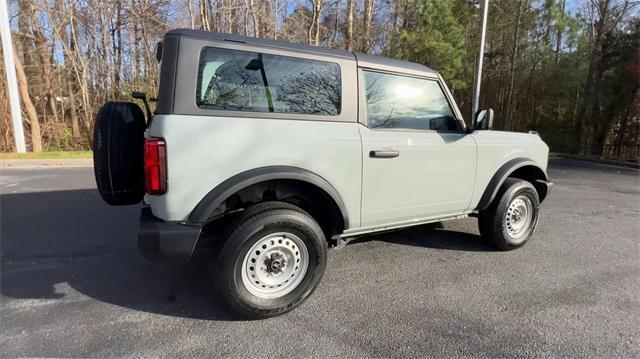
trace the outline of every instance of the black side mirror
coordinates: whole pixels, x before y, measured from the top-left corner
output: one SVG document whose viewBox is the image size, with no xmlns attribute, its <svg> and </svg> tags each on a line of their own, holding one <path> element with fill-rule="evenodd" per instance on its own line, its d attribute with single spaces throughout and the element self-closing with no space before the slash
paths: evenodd
<svg viewBox="0 0 640 359">
<path fill-rule="evenodd" d="M 477 112 L 475 118 L 475 130 L 488 130 L 492 129 L 494 116 L 494 110 L 490 108 L 486 109 L 482 109 Z"/>
</svg>

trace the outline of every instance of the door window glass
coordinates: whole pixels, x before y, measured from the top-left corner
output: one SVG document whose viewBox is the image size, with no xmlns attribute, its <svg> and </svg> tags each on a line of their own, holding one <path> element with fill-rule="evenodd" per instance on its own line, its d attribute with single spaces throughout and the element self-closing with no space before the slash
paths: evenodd
<svg viewBox="0 0 640 359">
<path fill-rule="evenodd" d="M 437 81 L 373 72 L 365 71 L 364 76 L 366 100 L 367 120 L 368 127 L 374 129 L 398 129 L 456 131 L 460 130 L 460 124 L 455 117 L 443 92 Z"/>
</svg>

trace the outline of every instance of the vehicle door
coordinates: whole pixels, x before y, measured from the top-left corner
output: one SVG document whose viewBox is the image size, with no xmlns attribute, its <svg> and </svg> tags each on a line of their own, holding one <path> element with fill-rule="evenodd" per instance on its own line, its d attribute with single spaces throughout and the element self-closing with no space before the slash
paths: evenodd
<svg viewBox="0 0 640 359">
<path fill-rule="evenodd" d="M 360 82 L 360 131 L 363 149 L 362 201 L 361 218 L 363 227 L 398 224 L 463 213 L 468 207 L 472 195 L 476 165 L 476 145 L 474 140 L 464 129 L 464 124 L 456 115 L 444 84 L 436 77 L 416 77 L 364 69 L 359 69 Z"/>
</svg>

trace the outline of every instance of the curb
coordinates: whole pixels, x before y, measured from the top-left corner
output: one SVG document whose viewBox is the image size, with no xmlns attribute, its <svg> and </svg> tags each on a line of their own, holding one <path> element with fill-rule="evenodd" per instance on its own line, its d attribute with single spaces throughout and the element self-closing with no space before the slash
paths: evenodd
<svg viewBox="0 0 640 359">
<path fill-rule="evenodd" d="M 640 163 L 612 160 L 604 159 L 593 157 L 577 155 L 558 153 L 551 153 L 549 158 L 558 158 L 576 160 L 595 163 L 617 166 L 636 169 L 640 169 Z"/>
<path fill-rule="evenodd" d="M 15 168 L 50 168 L 73 167 L 89 167 L 93 166 L 93 159 L 87 158 L 82 159 L 6 159 L 0 160 L 0 168 L 4 169 Z"/>
</svg>

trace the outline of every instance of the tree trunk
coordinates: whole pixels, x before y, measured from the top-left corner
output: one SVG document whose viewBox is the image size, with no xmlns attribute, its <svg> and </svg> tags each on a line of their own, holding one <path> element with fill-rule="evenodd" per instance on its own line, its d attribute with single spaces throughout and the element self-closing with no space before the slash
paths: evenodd
<svg viewBox="0 0 640 359">
<path fill-rule="evenodd" d="M 260 37 L 260 23 L 258 14 L 255 7 L 254 0 L 245 0 L 245 4 L 249 7 L 251 14 L 253 22 L 254 33 L 254 37 Z"/>
<path fill-rule="evenodd" d="M 133 24 L 134 42 L 133 46 L 134 50 L 134 65 L 133 74 L 134 72 L 133 87 L 138 89 L 138 85 L 140 77 L 141 58 L 140 53 L 140 34 L 139 27 L 137 23 Z"/>
<path fill-rule="evenodd" d="M 249 12 L 248 7 L 245 7 L 244 14 L 244 22 L 243 26 L 244 30 L 244 36 L 248 36 L 248 22 L 249 24 L 248 15 Z"/>
<path fill-rule="evenodd" d="M 78 109 L 82 111 L 82 127 L 90 147 L 92 144 L 92 137 L 91 124 L 94 100 L 89 93 L 88 65 L 87 60 L 83 58 L 83 54 L 76 49 L 79 35 L 78 22 L 75 18 L 76 11 L 74 6 L 75 2 L 71 1 L 71 7 L 68 14 L 68 22 L 70 23 L 69 44 L 68 46 L 63 45 L 63 49 L 68 57 L 75 79 L 73 88 L 78 90 L 71 93 L 75 98 L 79 94 L 80 105 Z M 60 40 L 63 37 L 56 28 L 55 32 Z M 134 24 L 134 29 L 138 28 Z M 138 59 L 138 55 L 136 55 L 136 60 Z M 136 45 L 135 49 L 139 49 Z M 137 40 L 137 33 L 135 37 Z"/>
<path fill-rule="evenodd" d="M 72 133 L 72 137 L 79 137 L 80 133 L 76 103 L 75 98 L 75 94 L 73 90 L 73 85 L 70 79 L 68 79 L 67 82 L 68 97 L 69 99 L 71 117 Z"/>
<path fill-rule="evenodd" d="M 365 0 L 364 3 L 363 29 L 361 51 L 365 53 L 370 52 L 371 42 L 371 27 L 373 15 L 373 11 L 374 5 L 375 0 Z"/>
<path fill-rule="evenodd" d="M 519 32 L 522 13 L 522 6 L 523 0 L 519 0 L 518 7 L 514 29 L 513 43 L 512 48 L 512 52 L 510 62 L 510 79 L 509 90 L 507 96 L 506 112 L 506 116 L 505 121 L 507 121 L 506 126 L 507 130 L 511 130 L 513 123 L 514 119 L 512 118 L 513 114 L 513 95 L 515 79 L 515 65 L 517 57 L 518 50 L 519 36 Z"/>
<path fill-rule="evenodd" d="M 42 141 L 38 119 L 35 107 L 29 95 L 29 90 L 27 79 L 21 62 L 17 55 L 15 55 L 15 64 L 19 90 L 25 112 L 30 124 L 31 133 L 32 151 L 35 152 L 42 152 Z"/>
<path fill-rule="evenodd" d="M 114 42 L 115 49 L 114 54 L 114 90 L 114 95 L 118 96 L 120 92 L 121 82 L 122 60 L 122 50 L 123 46 L 122 35 L 122 28 L 123 24 L 122 15 L 122 4 L 121 0 L 116 0 L 116 28 L 113 32 L 113 36 L 117 37 Z"/>
<path fill-rule="evenodd" d="M 308 44 L 317 46 L 319 43 L 319 25 L 320 27 L 319 21 L 320 13 L 322 6 L 322 0 L 311 0 L 312 4 L 312 17 L 307 31 L 308 39 Z"/>
<path fill-rule="evenodd" d="M 556 26 L 557 28 L 555 55 L 555 62 L 554 60 L 556 67 L 559 63 L 561 46 L 562 41 L 562 37 L 564 29 L 564 14 L 565 10 L 566 0 L 561 0 L 560 13 L 560 17 L 558 21 L 560 21 L 560 24 Z"/>
<path fill-rule="evenodd" d="M 315 0 L 315 28 L 314 45 L 318 46 L 319 44 L 320 30 L 320 14 L 322 10 L 323 0 Z"/>
<path fill-rule="evenodd" d="M 210 31 L 211 27 L 210 26 L 209 18 L 208 5 L 208 0 L 200 0 L 200 13 L 201 29 L 206 31 Z"/>
<path fill-rule="evenodd" d="M 346 49 L 350 52 L 354 50 L 353 45 L 353 31 L 354 9 L 354 0 L 347 0 L 347 28 Z"/>
<path fill-rule="evenodd" d="M 236 34 L 241 34 L 242 30 L 241 29 L 242 27 L 240 22 L 240 18 L 239 13 L 240 15 L 240 11 L 239 9 L 235 7 L 235 3 L 234 6 L 231 12 L 231 15 L 233 23 L 233 32 Z"/>
<path fill-rule="evenodd" d="M 335 5 L 336 7 L 335 12 L 335 16 L 332 36 L 331 38 L 330 45 L 331 47 L 335 47 L 335 43 L 337 35 L 339 22 L 339 13 L 340 1 L 338 0 Z"/>
<path fill-rule="evenodd" d="M 597 70 L 601 68 L 602 54 L 602 48 L 604 40 L 605 21 L 607 17 L 609 8 L 609 0 L 598 0 L 597 4 L 599 17 L 593 25 L 595 32 L 595 36 L 591 46 L 590 61 L 584 91 L 583 104 L 579 116 L 579 124 L 577 129 L 581 144 L 586 144 L 590 138 L 593 138 L 596 134 L 594 126 L 594 112 L 599 106 L 595 93 L 601 75 Z M 589 148 L 586 154 L 590 154 L 591 150 Z"/>
<path fill-rule="evenodd" d="M 270 2 L 263 1 L 259 2 L 258 9 L 259 19 L 260 33 L 263 38 L 267 38 L 270 37 L 271 26 L 268 19 L 271 19 L 272 16 L 271 13 L 272 8 L 271 7 Z"/>
<path fill-rule="evenodd" d="M 276 40 L 277 40 L 278 36 L 277 25 L 278 27 L 278 0 L 276 0 L 274 1 L 273 12 L 273 39 Z"/>
<path fill-rule="evenodd" d="M 637 100 L 637 96 L 640 86 L 637 82 L 633 90 L 630 99 L 625 116 L 621 119 L 621 123 L 617 138 L 616 143 L 615 153 L 617 158 L 621 158 L 622 148 L 625 143 L 624 138 L 627 130 L 628 124 L 632 124 L 633 118 L 632 109 L 634 108 L 634 104 Z M 623 156 L 627 154 L 624 152 Z"/>
<path fill-rule="evenodd" d="M 72 135 L 74 137 L 79 137 L 80 133 L 75 95 L 75 80 L 72 72 L 71 65 L 72 61 L 71 54 L 75 49 L 75 44 L 70 39 L 67 30 L 67 25 L 74 26 L 73 12 L 73 8 L 69 10 L 70 16 L 65 21 L 59 34 L 60 41 L 63 45 L 63 55 L 65 64 L 66 76 L 66 90 L 69 104 L 71 121 Z M 59 8 L 60 13 L 65 13 L 64 5 L 62 1 Z M 66 45 L 69 50 L 64 50 Z"/>
<path fill-rule="evenodd" d="M 557 71 L 559 65 L 560 59 L 560 54 L 563 34 L 564 28 L 564 14 L 565 10 L 566 0 L 561 0 L 560 11 L 560 16 L 558 20 L 561 23 L 556 25 L 556 29 L 557 33 L 556 36 L 555 59 L 554 57 L 555 70 Z M 561 87 L 557 86 L 554 91 L 555 92 L 554 107 L 554 116 L 556 120 L 559 120 L 560 114 L 560 101 L 561 95 L 559 91 Z"/>
<path fill-rule="evenodd" d="M 192 0 L 187 0 L 188 14 L 189 12 L 190 19 L 191 29 L 195 29 L 195 15 L 193 9 L 193 5 Z"/>
<path fill-rule="evenodd" d="M 44 86 L 44 96 L 46 99 L 46 103 L 52 114 L 53 119 L 56 123 L 58 122 L 56 98 L 53 87 L 52 80 L 52 76 L 51 55 L 49 52 L 47 40 L 35 16 L 35 8 L 33 4 L 31 4 L 30 11 L 32 30 L 34 34 L 36 49 L 37 54 L 39 58 L 42 71 L 42 79 Z"/>
<path fill-rule="evenodd" d="M 22 56 L 22 64 L 27 78 L 34 78 L 37 74 L 37 67 L 34 52 L 34 38 L 30 36 L 31 22 L 31 6 L 30 4 L 31 0 L 19 0 L 18 27 L 18 33 L 21 37 L 21 41 L 15 41 L 15 46 L 21 50 Z"/>
</svg>

